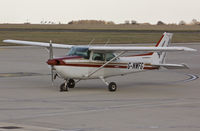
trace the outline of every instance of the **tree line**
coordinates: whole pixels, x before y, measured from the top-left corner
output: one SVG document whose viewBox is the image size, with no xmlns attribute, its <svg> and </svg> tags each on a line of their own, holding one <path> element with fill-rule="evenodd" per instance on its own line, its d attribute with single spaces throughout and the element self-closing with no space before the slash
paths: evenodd
<svg viewBox="0 0 200 131">
<path fill-rule="evenodd" d="M 66 24 L 73 25 L 83 24 L 94 25 L 117 25 L 116 23 L 112 21 L 96 20 L 73 20 L 69 22 Z M 196 20 L 198 19 L 194 19 L 189 23 L 188 23 L 183 20 L 179 21 L 181 22 L 175 23 L 166 23 L 162 21 L 159 20 L 155 25 L 200 25 L 200 21 Z M 154 25 L 152 24 L 147 22 L 145 23 L 140 23 L 135 20 L 125 20 L 124 23 L 120 23 L 120 24 L 129 25 Z M 48 21 L 41 21 L 40 24 L 64 24 L 60 22 L 56 23 L 58 22 Z M 26 24 L 32 24 L 30 23 L 23 23 Z"/>
</svg>

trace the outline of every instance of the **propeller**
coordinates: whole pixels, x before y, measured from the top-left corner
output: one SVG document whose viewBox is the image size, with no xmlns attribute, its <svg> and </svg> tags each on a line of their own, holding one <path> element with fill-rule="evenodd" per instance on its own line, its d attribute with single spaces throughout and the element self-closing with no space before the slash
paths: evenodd
<svg viewBox="0 0 200 131">
<path fill-rule="evenodd" d="M 49 59 L 53 59 L 53 52 L 52 41 L 50 39 L 49 48 Z M 53 69 L 54 69 L 53 65 L 51 65 L 51 75 L 52 87 L 54 84 L 54 73 Z"/>
</svg>

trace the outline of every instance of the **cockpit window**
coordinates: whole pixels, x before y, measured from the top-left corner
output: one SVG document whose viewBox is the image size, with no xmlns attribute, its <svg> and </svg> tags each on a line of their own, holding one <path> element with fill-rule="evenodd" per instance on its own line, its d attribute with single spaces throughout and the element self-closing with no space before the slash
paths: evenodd
<svg viewBox="0 0 200 131">
<path fill-rule="evenodd" d="M 116 56 L 112 53 L 106 53 L 106 59 L 105 57 L 106 61 L 110 61 L 111 59 L 115 57 Z"/>
<path fill-rule="evenodd" d="M 92 60 L 101 61 L 109 61 L 115 57 L 116 56 L 112 53 L 104 53 L 98 52 L 94 52 L 92 58 Z M 115 61 L 115 60 L 114 59 L 114 61 Z"/>
<path fill-rule="evenodd" d="M 86 47 L 72 47 L 69 52 L 68 55 L 69 56 L 80 56 L 86 59 L 89 59 L 90 55 L 90 52 L 88 48 Z"/>
<path fill-rule="evenodd" d="M 104 53 L 102 53 L 94 52 L 92 58 L 92 60 L 100 61 L 104 61 L 105 60 L 104 57 Z"/>
</svg>

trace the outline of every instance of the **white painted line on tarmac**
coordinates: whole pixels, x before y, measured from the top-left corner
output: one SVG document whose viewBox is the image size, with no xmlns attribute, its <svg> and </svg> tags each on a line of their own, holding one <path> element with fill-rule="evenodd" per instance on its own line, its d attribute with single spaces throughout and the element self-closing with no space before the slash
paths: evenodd
<svg viewBox="0 0 200 131">
<path fill-rule="evenodd" d="M 184 82 L 188 82 L 193 81 L 199 78 L 197 75 L 189 74 L 185 74 L 191 78 L 189 78 L 183 81 Z"/>
</svg>

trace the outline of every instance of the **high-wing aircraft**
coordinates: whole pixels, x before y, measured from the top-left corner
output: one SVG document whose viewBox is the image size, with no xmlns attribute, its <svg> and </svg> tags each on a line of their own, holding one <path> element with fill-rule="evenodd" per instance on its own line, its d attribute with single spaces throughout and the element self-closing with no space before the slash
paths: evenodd
<svg viewBox="0 0 200 131">
<path fill-rule="evenodd" d="M 191 48 L 185 47 L 168 47 L 171 41 L 173 33 L 166 33 L 166 31 L 157 43 L 155 47 L 147 47 L 125 46 L 93 46 L 89 45 L 85 46 L 70 45 L 50 43 L 38 42 L 25 41 L 17 40 L 5 40 L 2 42 L 10 43 L 26 45 L 39 46 L 48 48 L 49 54 L 49 59 L 47 63 L 51 68 L 51 78 L 53 82 L 56 77 L 62 78 L 64 81 L 64 83 L 60 85 L 60 91 L 68 91 L 68 88 L 74 88 L 76 83 L 82 80 L 91 79 L 100 79 L 108 86 L 108 90 L 112 92 L 116 91 L 117 87 L 116 82 L 109 82 L 104 79 L 109 77 L 123 75 L 149 70 L 157 70 L 163 67 L 169 69 L 187 69 L 188 67 L 184 64 L 171 64 L 165 63 L 166 52 L 177 51 L 197 51 Z M 65 57 L 57 58 L 53 56 L 53 48 L 63 48 L 70 49 Z M 127 56 L 124 54 L 128 52 L 146 52 L 142 54 L 132 55 Z"/>
</svg>

